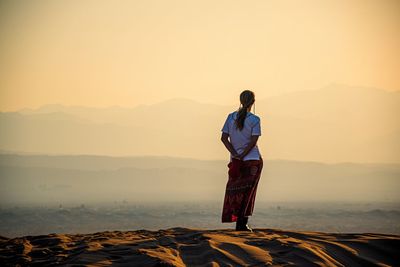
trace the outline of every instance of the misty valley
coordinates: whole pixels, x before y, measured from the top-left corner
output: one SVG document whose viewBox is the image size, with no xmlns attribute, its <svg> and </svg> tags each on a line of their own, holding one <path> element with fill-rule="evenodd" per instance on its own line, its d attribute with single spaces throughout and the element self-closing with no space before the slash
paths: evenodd
<svg viewBox="0 0 400 267">
<path fill-rule="evenodd" d="M 222 224 L 220 220 L 222 204 L 227 177 L 227 162 L 222 160 L 202 160 L 167 157 L 116 157 L 83 155 L 77 156 L 66 156 L 0 154 L 1 178 L 0 235 L 7 236 L 33 235 L 51 232 L 90 232 L 115 229 L 122 230 L 149 229 L 158 229 L 178 226 L 200 228 L 232 228 L 231 224 Z M 280 160 L 265 160 L 264 170 L 258 186 L 257 199 L 254 212 L 250 222 L 255 228 L 284 228 L 332 232 L 365 232 L 400 233 L 398 222 L 400 218 L 400 201 L 397 191 L 399 187 L 400 165 L 394 164 L 361 164 L 351 163 L 333 164 Z"/>
</svg>

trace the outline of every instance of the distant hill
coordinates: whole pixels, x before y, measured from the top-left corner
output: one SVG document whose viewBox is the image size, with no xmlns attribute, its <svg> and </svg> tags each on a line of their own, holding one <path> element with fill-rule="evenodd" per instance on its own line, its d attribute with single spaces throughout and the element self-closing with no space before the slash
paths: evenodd
<svg viewBox="0 0 400 267">
<path fill-rule="evenodd" d="M 17 112 L 0 112 L 0 148 L 7 151 L 14 151 L 53 154 L 90 154 L 120 156 L 158 155 L 202 159 L 229 159 L 226 149 L 220 141 L 221 129 L 228 113 L 237 109 L 238 102 L 228 106 L 203 103 L 183 98 L 177 98 L 150 105 L 142 105 L 132 108 L 124 108 L 116 106 L 104 108 L 94 108 L 77 106 L 45 105 L 36 110 L 24 109 Z M 365 87 L 353 87 L 337 84 L 333 84 L 317 90 L 298 91 L 256 100 L 256 114 L 261 118 L 262 134 L 258 144 L 264 159 L 281 159 L 332 163 L 339 162 L 375 162 L 400 163 L 400 121 L 397 116 L 400 112 L 400 93 Z"/>
</svg>

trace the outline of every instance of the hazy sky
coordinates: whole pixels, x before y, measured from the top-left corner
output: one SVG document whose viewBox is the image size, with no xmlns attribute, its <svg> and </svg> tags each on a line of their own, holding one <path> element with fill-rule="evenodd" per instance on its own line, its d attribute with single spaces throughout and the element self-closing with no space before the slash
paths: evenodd
<svg viewBox="0 0 400 267">
<path fill-rule="evenodd" d="M 229 105 L 238 101 L 238 94 L 245 89 L 252 89 L 258 99 L 288 91 L 317 89 L 333 82 L 363 86 L 372 86 L 392 91 L 400 89 L 400 1 L 371 0 L 259 1 L 213 1 L 209 0 L 193 1 L 154 0 L 132 1 L 2 1 L 0 8 L 0 111 L 11 111 L 26 107 L 36 108 L 43 104 L 58 103 L 69 105 L 104 106 L 118 105 L 129 107 L 141 104 L 149 104 L 175 97 L 188 97 L 202 102 L 217 103 Z"/>
</svg>

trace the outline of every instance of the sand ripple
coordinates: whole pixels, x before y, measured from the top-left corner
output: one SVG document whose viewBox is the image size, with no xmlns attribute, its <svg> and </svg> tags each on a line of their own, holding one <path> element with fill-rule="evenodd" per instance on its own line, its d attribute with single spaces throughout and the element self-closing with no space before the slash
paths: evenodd
<svg viewBox="0 0 400 267">
<path fill-rule="evenodd" d="M 54 234 L 34 236 L 27 236 L 9 239 L 4 237 L 0 237 L 0 266 L 53 266 L 57 265 L 66 266 L 167 266 L 286 266 L 290 265 L 299 266 L 400 266 L 400 236 L 383 234 L 366 233 L 360 234 L 351 233 L 347 234 L 314 232 L 288 231 L 277 229 L 254 229 L 253 233 L 241 232 L 230 230 L 211 230 L 180 228 L 170 228 L 165 230 L 153 231 L 142 230 L 132 231 L 110 231 L 87 234 Z"/>
</svg>

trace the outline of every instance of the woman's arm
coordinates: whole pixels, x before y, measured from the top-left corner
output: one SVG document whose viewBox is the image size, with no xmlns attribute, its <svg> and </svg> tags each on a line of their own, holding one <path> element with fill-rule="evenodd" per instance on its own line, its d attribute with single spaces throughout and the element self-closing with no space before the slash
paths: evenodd
<svg viewBox="0 0 400 267">
<path fill-rule="evenodd" d="M 242 153 L 240 154 L 239 155 L 239 159 L 241 159 L 242 160 L 250 151 L 256 144 L 258 140 L 259 136 L 258 135 L 254 135 L 250 137 L 252 138 L 251 139 L 249 143 Z"/>
<path fill-rule="evenodd" d="M 239 157 L 239 155 L 235 149 L 234 148 L 230 141 L 228 139 L 229 134 L 225 133 L 222 133 L 221 140 L 224 144 L 225 146 L 232 155 L 234 157 Z"/>
</svg>

